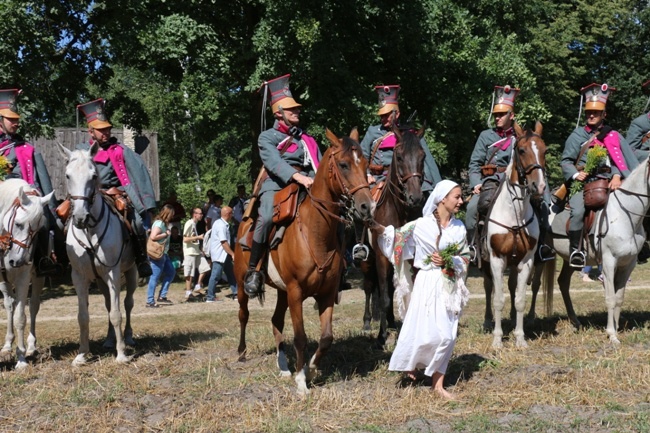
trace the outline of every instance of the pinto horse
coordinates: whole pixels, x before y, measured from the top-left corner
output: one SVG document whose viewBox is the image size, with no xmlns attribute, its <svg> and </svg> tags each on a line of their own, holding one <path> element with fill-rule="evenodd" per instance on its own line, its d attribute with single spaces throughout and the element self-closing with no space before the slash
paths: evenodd
<svg viewBox="0 0 650 433">
<path fill-rule="evenodd" d="M 594 225 L 586 241 L 587 265 L 602 264 L 602 272 L 604 283 L 606 305 L 608 314 L 606 332 L 613 346 L 621 345 L 617 333 L 620 322 L 620 314 L 627 282 L 637 262 L 637 256 L 645 241 L 643 222 L 650 209 L 650 160 L 646 160 L 634 169 L 617 190 L 610 192 L 607 206 L 595 214 Z M 582 327 L 573 307 L 569 292 L 571 276 L 576 269 L 569 266 L 570 247 L 566 232 L 566 224 L 570 212 L 562 211 L 556 215 L 552 213 L 553 247 L 563 259 L 563 265 L 557 280 L 570 321 L 578 331 Z M 537 293 L 533 291 L 533 301 Z M 555 270 L 555 260 L 552 264 Z"/>
<path fill-rule="evenodd" d="M 117 214 L 113 212 L 100 191 L 97 168 L 93 159 L 99 149 L 98 143 L 94 143 L 89 150 L 79 150 L 71 151 L 59 144 L 66 156 L 67 164 L 65 171 L 67 190 L 70 195 L 71 210 L 66 241 L 66 248 L 72 269 L 72 280 L 78 299 L 78 320 L 80 328 L 80 343 L 79 352 L 73 361 L 74 366 L 86 365 L 89 354 L 89 322 L 88 303 L 90 282 L 95 281 L 102 290 L 109 315 L 109 325 L 107 337 L 104 343 L 105 348 L 115 348 L 117 352 L 116 363 L 128 363 L 132 358 L 126 355 L 126 345 L 134 345 L 131 323 L 131 312 L 134 304 L 133 295 L 137 286 L 137 271 L 127 229 Z M 122 273 L 125 277 L 127 290 L 124 302 L 126 317 L 124 331 L 122 331 L 122 316 L 120 308 L 120 284 Z"/>
<path fill-rule="evenodd" d="M 486 237 L 481 239 L 483 259 L 489 263 L 489 270 L 484 267 L 486 271 L 485 280 L 492 279 L 492 285 L 487 281 L 483 284 L 486 291 L 486 319 L 490 309 L 491 291 L 494 287 L 494 317 L 493 348 L 501 348 L 503 333 L 501 320 L 504 303 L 504 270 L 509 267 L 511 278 L 516 275 L 516 290 L 514 301 L 516 312 L 516 324 L 514 333 L 517 347 L 526 347 L 523 325 L 526 289 L 533 271 L 534 257 L 540 232 L 537 217 L 533 211 L 532 198 L 541 199 L 546 187 L 545 170 L 545 157 L 546 147 L 542 137 L 542 124 L 537 121 L 534 131 L 525 131 L 515 123 L 516 140 L 512 148 L 511 160 L 505 171 L 503 180 L 498 188 L 486 220 Z M 552 280 L 546 279 L 545 291 L 547 295 L 552 289 Z"/>
<path fill-rule="evenodd" d="M 0 289 L 4 298 L 4 303 L 7 314 L 7 331 L 4 345 L 0 351 L 0 355 L 10 353 L 14 339 L 14 327 L 16 328 L 17 338 L 16 356 L 17 360 L 16 369 L 27 367 L 27 358 L 36 352 L 36 335 L 35 328 L 36 316 L 40 307 L 40 296 L 44 283 L 44 277 L 37 277 L 33 270 L 34 243 L 39 230 L 46 224 L 44 209 L 53 193 L 43 197 L 23 179 L 9 179 L 0 183 L 0 216 L 1 220 L 0 255 L 3 270 L 1 274 Z M 31 280 L 32 284 L 32 294 L 30 298 L 30 329 L 27 348 L 25 348 L 25 332 L 26 322 L 25 309 Z"/>
<path fill-rule="evenodd" d="M 422 187 L 425 153 L 420 143 L 420 139 L 424 133 L 424 126 L 415 133 L 409 130 L 401 131 L 397 128 L 392 128 L 397 140 L 393 153 L 391 164 L 387 174 L 385 186 L 378 200 L 375 212 L 375 221 L 385 226 L 389 225 L 400 227 L 410 221 L 421 217 L 423 201 Z M 369 330 L 372 316 L 370 309 L 371 305 L 371 299 L 378 299 L 378 310 L 380 326 L 377 343 L 382 348 L 387 339 L 387 328 L 394 325 L 393 298 L 395 290 L 393 280 L 394 268 L 390 261 L 382 253 L 370 255 L 369 259 L 361 268 L 364 275 L 364 289 L 366 296 L 366 301 L 364 317 L 364 330 Z M 376 238 L 372 237 L 371 244 L 374 253 L 379 251 Z"/>
<path fill-rule="evenodd" d="M 294 345 L 296 353 L 296 382 L 299 394 L 308 394 L 307 382 L 314 377 L 321 358 L 331 346 L 333 340 L 332 325 L 333 307 L 336 300 L 344 266 L 343 258 L 344 244 L 339 231 L 341 207 L 341 200 L 352 201 L 355 212 L 360 219 L 369 220 L 372 216 L 375 206 L 370 194 L 366 176 L 367 163 L 358 145 L 358 134 L 355 128 L 349 137 L 338 138 L 328 129 L 326 135 L 331 145 L 323 156 L 319 169 L 306 199 L 299 205 L 296 217 L 287 227 L 282 242 L 269 254 L 267 284 L 277 289 L 277 302 L 272 322 L 277 351 L 278 366 L 282 375 L 290 376 L 284 347 L 283 334 L 285 313 L 289 308 L 294 332 Z M 239 318 L 241 330 L 238 350 L 241 361 L 246 359 L 246 328 L 249 317 L 248 303 L 249 299 L 243 288 L 243 281 L 247 268 L 249 252 L 245 252 L 237 241 L 234 262 L 238 288 Z M 303 320 L 303 301 L 309 297 L 314 297 L 318 305 L 321 328 L 319 347 L 307 365 L 305 361 L 307 340 Z M 245 229 L 242 224 L 237 237 L 242 236 Z"/>
</svg>

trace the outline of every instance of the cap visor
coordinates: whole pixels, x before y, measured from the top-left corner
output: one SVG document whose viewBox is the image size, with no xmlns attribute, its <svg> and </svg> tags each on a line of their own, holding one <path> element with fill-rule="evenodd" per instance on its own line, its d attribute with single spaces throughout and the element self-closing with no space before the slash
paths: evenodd
<svg viewBox="0 0 650 433">
<path fill-rule="evenodd" d="M 90 128 L 97 129 L 101 129 L 111 127 L 113 126 L 109 123 L 105 121 L 98 120 L 94 120 L 90 122 L 89 121 L 88 125 Z"/>
<path fill-rule="evenodd" d="M 18 119 L 20 118 L 20 114 L 16 113 L 9 109 L 0 109 L 0 116 L 7 118 Z"/>
<path fill-rule="evenodd" d="M 585 105 L 585 110 L 595 110 L 600 111 L 605 110 L 605 104 L 601 102 L 588 101 Z"/>
<path fill-rule="evenodd" d="M 386 104 L 386 105 L 382 107 L 378 110 L 377 115 L 381 116 L 382 115 L 387 114 L 393 111 L 394 110 L 398 111 L 399 109 L 398 105 L 394 104 Z"/>
</svg>

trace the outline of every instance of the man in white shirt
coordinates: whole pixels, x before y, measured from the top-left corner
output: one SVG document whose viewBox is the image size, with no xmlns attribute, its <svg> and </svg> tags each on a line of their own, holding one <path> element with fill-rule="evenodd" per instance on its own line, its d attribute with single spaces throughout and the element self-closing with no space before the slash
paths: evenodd
<svg viewBox="0 0 650 433">
<path fill-rule="evenodd" d="M 226 206 L 221 209 L 221 218 L 213 223 L 210 244 L 210 257 L 212 261 L 212 271 L 209 282 L 206 302 L 210 303 L 215 302 L 215 290 L 216 284 L 221 278 L 223 271 L 226 275 L 231 289 L 231 298 L 235 296 L 237 292 L 233 266 L 234 253 L 230 246 L 230 231 L 229 222 L 233 215 L 233 208 Z"/>
</svg>

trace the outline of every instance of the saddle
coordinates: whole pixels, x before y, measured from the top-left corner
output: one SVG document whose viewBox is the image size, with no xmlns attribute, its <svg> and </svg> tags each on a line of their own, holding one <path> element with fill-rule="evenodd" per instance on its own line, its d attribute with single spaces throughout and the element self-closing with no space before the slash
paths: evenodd
<svg viewBox="0 0 650 433">
<path fill-rule="evenodd" d="M 134 211 L 133 205 L 126 192 L 120 190 L 116 187 L 113 187 L 107 190 L 100 190 L 101 196 L 109 206 L 109 207 L 124 223 L 127 228 L 129 233 L 134 234 L 133 229 L 128 217 L 129 214 Z M 56 208 L 55 213 L 65 226 L 70 215 L 71 207 L 71 202 L 69 198 L 65 200 Z"/>
</svg>

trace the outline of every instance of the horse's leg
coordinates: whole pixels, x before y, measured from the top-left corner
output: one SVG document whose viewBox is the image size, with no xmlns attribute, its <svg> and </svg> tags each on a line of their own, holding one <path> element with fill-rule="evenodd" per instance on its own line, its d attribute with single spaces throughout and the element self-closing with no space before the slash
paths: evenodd
<svg viewBox="0 0 650 433">
<path fill-rule="evenodd" d="M 132 359 L 125 354 L 126 346 L 121 328 L 122 320 L 120 302 L 120 280 L 121 274 L 119 265 L 109 270 L 107 277 L 107 284 L 109 289 L 110 305 L 109 317 L 115 333 L 116 339 L 116 348 L 117 352 L 116 363 L 127 363 Z"/>
<path fill-rule="evenodd" d="M 386 264 L 387 260 L 379 259 L 378 257 L 377 264 L 377 270 L 378 280 L 377 282 L 379 289 L 380 327 L 377 342 L 378 347 L 383 348 L 387 340 L 388 335 L 387 328 L 387 313 L 390 303 L 388 297 L 388 284 L 387 277 L 388 273 Z"/>
<path fill-rule="evenodd" d="M 369 268 L 368 262 L 362 262 L 361 268 L 363 275 L 363 286 L 365 297 L 365 306 L 363 318 L 363 331 L 370 331 L 371 327 L 371 322 L 373 315 L 371 309 L 372 306 L 371 301 L 375 287 L 370 274 L 373 270 Z"/>
<path fill-rule="evenodd" d="M 277 365 L 280 371 L 281 377 L 290 377 L 291 373 L 289 367 L 285 349 L 283 332 L 284 326 L 284 321 L 288 305 L 287 292 L 282 290 L 277 290 L 277 298 L 275 310 L 272 319 L 273 333 L 276 345 Z"/>
<path fill-rule="evenodd" d="M 294 346 L 296 354 L 296 372 L 295 381 L 297 385 L 297 390 L 300 395 L 305 395 L 309 393 L 306 382 L 305 361 L 307 338 L 304 328 L 303 315 L 303 301 L 300 287 L 296 286 L 287 286 L 287 298 L 294 331 Z"/>
<path fill-rule="evenodd" d="M 13 287 L 3 280 L 0 284 L 0 291 L 2 292 L 4 300 L 4 305 L 7 317 L 7 325 L 5 341 L 4 345 L 0 351 L 0 353 L 4 357 L 11 354 L 12 346 L 15 337 L 14 332 L 14 296 L 15 296 Z"/>
<path fill-rule="evenodd" d="M 490 261 L 494 292 L 494 297 L 493 301 L 494 307 L 494 315 L 493 348 L 498 349 L 502 348 L 502 341 L 503 333 L 501 321 L 502 317 L 502 311 L 504 306 L 505 300 L 503 289 L 503 284 L 505 264 L 504 260 L 497 257 L 492 257 Z"/>
<path fill-rule="evenodd" d="M 98 279 L 96 282 L 98 288 L 102 293 L 107 313 L 107 330 L 105 339 L 103 343 L 102 347 L 107 350 L 114 350 L 116 346 L 116 337 L 114 329 L 111 323 L 110 317 L 111 305 L 111 299 L 108 286 L 104 280 Z"/>
<path fill-rule="evenodd" d="M 79 352 L 73 361 L 73 366 L 78 366 L 86 364 L 89 353 L 89 314 L 88 309 L 90 280 L 86 278 L 73 269 L 71 274 L 74 287 L 77 295 L 78 303 L 78 321 L 80 329 L 80 343 Z"/>
<path fill-rule="evenodd" d="M 536 301 L 539 290 L 541 286 L 541 282 L 542 272 L 544 268 L 544 263 L 538 263 L 533 266 L 533 275 L 531 284 L 532 296 L 531 305 L 528 314 L 526 318 L 526 322 L 531 323 L 535 320 L 536 316 L 535 310 L 536 306 Z"/>
<path fill-rule="evenodd" d="M 494 288 L 490 270 L 489 269 L 489 265 L 486 263 L 483 268 L 483 286 L 485 294 L 485 310 L 483 327 L 483 331 L 486 333 L 492 332 L 494 328 L 493 305 L 493 288 Z"/>
<path fill-rule="evenodd" d="M 527 260 L 520 263 L 516 270 L 517 280 L 517 284 L 514 304 L 516 311 L 516 323 L 514 332 L 517 347 L 524 348 L 528 346 L 525 340 L 524 325 L 523 323 L 526 299 L 526 290 L 529 276 L 532 271 L 533 261 L 533 257 L 531 257 Z"/>
<path fill-rule="evenodd" d="M 510 320 L 512 324 L 516 324 L 517 312 L 516 305 L 515 301 L 519 282 L 519 277 L 516 265 L 510 268 L 508 280 L 508 288 L 510 296 Z"/>
<path fill-rule="evenodd" d="M 564 260 L 563 263 L 562 268 L 558 277 L 558 283 L 563 299 L 568 318 L 576 330 L 581 330 L 581 325 L 574 310 L 570 296 L 570 283 L 571 277 L 575 270 L 569 264 L 568 260 Z"/>
<path fill-rule="evenodd" d="M 316 375 L 322 356 L 325 355 L 332 345 L 333 339 L 332 320 L 333 314 L 334 298 L 331 293 L 326 299 L 319 298 L 319 314 L 321 330 L 321 335 L 318 348 L 309 363 L 307 371 L 307 380 L 311 381 Z"/>
<path fill-rule="evenodd" d="M 393 266 L 389 266 L 387 270 L 386 284 L 387 294 L 387 299 L 388 303 L 386 308 L 387 328 L 394 329 L 396 328 L 394 313 L 394 306 L 393 302 L 395 289 L 393 281 L 394 270 Z"/>
<path fill-rule="evenodd" d="M 37 342 L 36 335 L 36 318 L 40 309 L 42 289 L 43 289 L 45 281 L 45 277 L 36 276 L 35 273 L 31 273 L 31 294 L 29 302 L 30 304 L 30 332 L 27 341 L 27 347 L 26 356 L 30 357 L 37 353 L 36 342 Z"/>
<path fill-rule="evenodd" d="M 237 277 L 237 296 L 239 307 L 238 317 L 240 325 L 240 339 L 238 349 L 239 361 L 246 361 L 246 329 L 249 318 L 249 314 L 248 304 L 249 298 L 243 288 L 243 274 Z"/>
<path fill-rule="evenodd" d="M 636 264 L 636 255 L 628 264 L 617 268 L 614 280 L 615 299 L 614 310 L 614 314 L 615 332 L 621 327 L 620 319 L 620 315 L 625 293 L 626 286 L 629 278 Z"/>
<path fill-rule="evenodd" d="M 16 351 L 17 360 L 16 369 L 24 368 L 28 366 L 25 356 L 26 352 L 25 343 L 25 338 L 26 318 L 25 309 L 27 302 L 31 272 L 16 272 L 14 275 L 14 283 L 16 298 L 14 313 L 14 322 L 17 334 L 16 343 L 17 344 Z"/>
<path fill-rule="evenodd" d="M 125 273 L 126 285 L 126 292 L 124 301 L 125 315 L 126 318 L 124 330 L 124 338 L 125 344 L 134 347 L 136 344 L 133 338 L 133 332 L 131 324 L 131 315 L 134 304 L 134 293 L 137 287 L 137 271 L 135 266 L 133 266 Z"/>
</svg>

